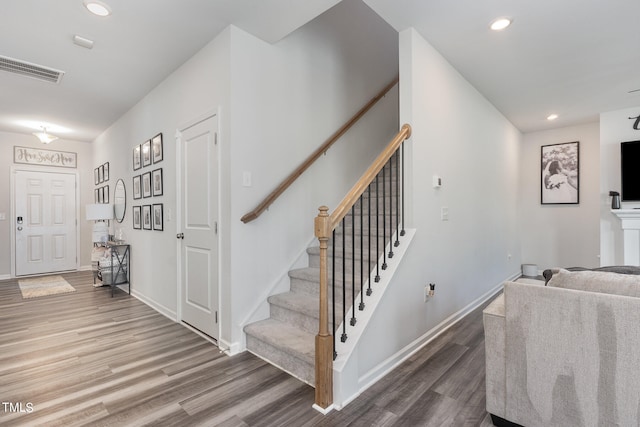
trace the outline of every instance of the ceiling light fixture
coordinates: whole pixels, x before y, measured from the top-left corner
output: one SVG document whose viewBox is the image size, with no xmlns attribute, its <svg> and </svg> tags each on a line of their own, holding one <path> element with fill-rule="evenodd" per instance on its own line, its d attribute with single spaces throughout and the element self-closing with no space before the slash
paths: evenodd
<svg viewBox="0 0 640 427">
<path fill-rule="evenodd" d="M 33 135 L 37 137 L 42 143 L 47 144 L 51 143 L 53 141 L 58 139 L 59 138 L 55 136 L 47 133 L 46 131 L 46 127 L 42 127 L 42 131 L 40 132 L 34 132 Z"/>
<path fill-rule="evenodd" d="M 83 3 L 86 8 L 92 13 L 98 16 L 105 17 L 110 15 L 111 11 L 110 7 L 106 4 L 100 1 L 96 0 L 84 0 Z"/>
<path fill-rule="evenodd" d="M 547 120 L 551 121 L 556 120 L 559 116 L 556 114 L 549 114 L 551 115 L 547 116 Z"/>
<path fill-rule="evenodd" d="M 499 31 L 503 30 L 509 26 L 510 26 L 513 21 L 511 18 L 503 17 L 501 17 L 496 19 L 490 24 L 490 28 L 495 31 Z"/>
</svg>

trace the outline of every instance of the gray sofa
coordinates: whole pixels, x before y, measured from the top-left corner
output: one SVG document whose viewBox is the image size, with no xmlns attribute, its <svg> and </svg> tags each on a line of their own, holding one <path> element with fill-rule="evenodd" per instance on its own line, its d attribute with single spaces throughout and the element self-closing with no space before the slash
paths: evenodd
<svg viewBox="0 0 640 427">
<path fill-rule="evenodd" d="M 495 425 L 552 426 L 640 426 L 640 276 L 601 272 L 560 270 L 548 281 L 548 286 L 509 282 L 504 283 L 504 292 L 485 309 L 483 314 L 486 352 L 486 405 Z"/>
</svg>

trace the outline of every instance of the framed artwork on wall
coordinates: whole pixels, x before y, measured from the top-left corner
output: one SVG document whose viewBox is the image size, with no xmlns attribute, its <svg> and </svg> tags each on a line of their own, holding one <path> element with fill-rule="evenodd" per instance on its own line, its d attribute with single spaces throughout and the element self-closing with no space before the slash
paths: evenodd
<svg viewBox="0 0 640 427">
<path fill-rule="evenodd" d="M 133 177 L 133 199 L 138 199 L 142 198 L 141 183 L 141 175 L 138 175 Z"/>
<path fill-rule="evenodd" d="M 142 163 L 143 167 L 149 166 L 151 163 L 151 140 L 148 140 L 142 144 Z"/>
<path fill-rule="evenodd" d="M 141 229 L 142 225 L 141 214 L 141 206 L 133 206 L 133 228 L 136 229 Z"/>
<path fill-rule="evenodd" d="M 109 162 L 107 162 L 103 165 L 104 167 L 104 180 L 105 182 L 109 180 L 109 173 L 110 175 L 109 168 L 110 170 Z"/>
<path fill-rule="evenodd" d="M 99 184 L 99 170 L 100 169 L 96 168 L 94 170 L 94 184 L 97 185 Z"/>
<path fill-rule="evenodd" d="M 162 231 L 163 229 L 163 204 L 154 204 L 153 207 L 153 229 L 156 230 Z"/>
<path fill-rule="evenodd" d="M 162 168 L 161 168 L 154 170 L 152 173 L 152 188 L 153 196 L 159 196 L 163 195 L 163 181 Z"/>
<path fill-rule="evenodd" d="M 94 191 L 94 203 L 99 203 L 99 189 L 96 188 Z"/>
<path fill-rule="evenodd" d="M 154 137 L 151 142 L 152 146 L 152 159 L 154 164 L 159 162 L 163 160 L 163 146 L 162 133 L 160 133 Z"/>
<path fill-rule="evenodd" d="M 541 204 L 579 204 L 579 142 L 570 142 L 550 145 L 541 146 Z"/>
<path fill-rule="evenodd" d="M 104 192 L 103 197 L 103 203 L 109 203 L 109 186 L 107 185 L 103 187 Z"/>
<path fill-rule="evenodd" d="M 137 170 L 141 168 L 142 167 L 141 146 L 142 145 L 137 145 L 133 150 L 133 170 Z"/>
<path fill-rule="evenodd" d="M 144 198 L 152 197 L 150 196 L 152 195 L 151 188 L 151 172 L 147 172 L 142 175 L 142 194 Z"/>
<path fill-rule="evenodd" d="M 103 183 L 104 181 L 104 164 L 98 167 L 98 181 L 99 183 Z"/>
<path fill-rule="evenodd" d="M 151 209 L 151 205 L 145 205 L 143 206 L 142 207 L 142 219 L 143 229 L 147 230 L 151 230 L 152 228 Z"/>
</svg>

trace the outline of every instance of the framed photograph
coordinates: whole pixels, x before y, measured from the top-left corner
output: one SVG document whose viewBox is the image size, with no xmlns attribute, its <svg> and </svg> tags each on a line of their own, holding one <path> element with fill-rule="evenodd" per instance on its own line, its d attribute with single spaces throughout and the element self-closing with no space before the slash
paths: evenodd
<svg viewBox="0 0 640 427">
<path fill-rule="evenodd" d="M 142 145 L 137 145 L 133 150 L 133 170 L 137 170 L 141 168 L 142 167 L 141 146 Z"/>
<path fill-rule="evenodd" d="M 547 145 L 541 147 L 541 204 L 579 204 L 579 141 L 559 144 Z"/>
<path fill-rule="evenodd" d="M 103 194 L 104 196 L 103 188 L 101 187 L 97 189 L 98 195 L 97 199 L 97 203 L 103 203 Z"/>
<path fill-rule="evenodd" d="M 109 203 L 109 185 L 107 185 L 103 187 L 104 192 L 103 199 L 103 203 Z"/>
<path fill-rule="evenodd" d="M 144 198 L 152 197 L 150 196 L 152 195 L 151 188 L 151 172 L 147 172 L 142 175 L 142 194 Z"/>
<path fill-rule="evenodd" d="M 152 192 L 154 197 L 163 195 L 163 181 L 162 168 L 161 168 L 154 170 L 152 173 Z"/>
<path fill-rule="evenodd" d="M 154 204 L 153 207 L 153 229 L 156 230 L 162 231 L 163 229 L 163 204 Z"/>
<path fill-rule="evenodd" d="M 110 170 L 109 162 L 106 162 L 104 165 L 104 180 L 105 182 L 109 180 L 109 168 Z"/>
<path fill-rule="evenodd" d="M 152 159 L 154 164 L 159 162 L 163 160 L 163 148 L 162 133 L 157 134 L 151 141 L 152 149 Z"/>
<path fill-rule="evenodd" d="M 142 144 L 142 163 L 143 167 L 149 166 L 151 163 L 151 140 L 148 140 Z"/>
<path fill-rule="evenodd" d="M 94 170 L 94 184 L 97 185 L 99 184 L 99 170 L 100 169 L 96 168 Z"/>
<path fill-rule="evenodd" d="M 100 165 L 98 168 L 98 181 L 99 183 L 103 183 L 104 181 L 104 165 Z"/>
<path fill-rule="evenodd" d="M 151 230 L 152 228 L 151 209 L 151 205 L 145 205 L 143 206 L 142 207 L 142 219 L 143 229 L 147 230 Z"/>
<path fill-rule="evenodd" d="M 99 189 L 96 188 L 94 191 L 94 203 L 99 203 Z"/>
<path fill-rule="evenodd" d="M 133 177 L 133 199 L 138 199 L 142 198 L 141 183 L 141 175 L 138 175 Z"/>
<path fill-rule="evenodd" d="M 142 222 L 141 218 L 142 218 L 141 210 L 141 206 L 133 206 L 133 228 L 136 229 L 141 229 L 142 227 Z"/>
</svg>

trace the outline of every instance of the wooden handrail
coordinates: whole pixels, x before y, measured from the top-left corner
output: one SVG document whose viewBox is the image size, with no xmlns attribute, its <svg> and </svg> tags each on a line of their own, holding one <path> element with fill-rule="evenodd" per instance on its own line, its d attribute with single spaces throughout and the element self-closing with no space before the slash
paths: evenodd
<svg viewBox="0 0 640 427">
<path fill-rule="evenodd" d="M 303 173 L 344 134 L 367 112 L 395 86 L 400 79 L 397 75 L 396 78 L 390 83 L 377 95 L 373 98 L 316 150 L 277 187 L 255 208 L 251 211 L 244 215 L 241 219 L 242 223 L 247 223 L 256 219 Z"/>
<path fill-rule="evenodd" d="M 336 208 L 330 216 L 330 231 L 334 230 L 339 224 L 376 176 L 400 146 L 404 140 L 408 139 L 411 135 L 411 126 L 408 124 L 404 124 L 399 132 L 369 167 Z"/>
</svg>

